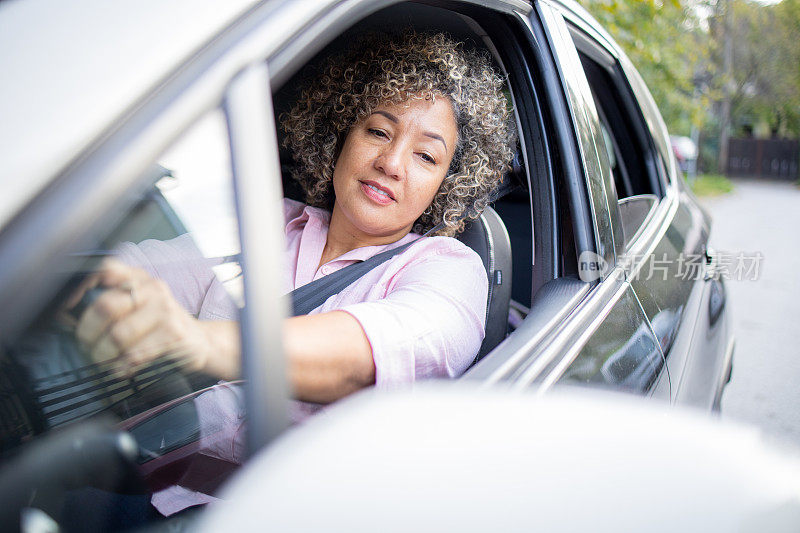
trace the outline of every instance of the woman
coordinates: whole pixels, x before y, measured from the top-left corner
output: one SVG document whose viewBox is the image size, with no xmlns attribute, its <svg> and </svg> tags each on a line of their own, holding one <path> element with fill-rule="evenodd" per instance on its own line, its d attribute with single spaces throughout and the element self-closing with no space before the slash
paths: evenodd
<svg viewBox="0 0 800 533">
<path fill-rule="evenodd" d="M 282 122 L 298 167 L 294 177 L 304 189 L 308 205 L 286 199 L 287 292 L 380 251 L 420 239 L 309 314 L 286 319 L 283 330 L 291 383 L 296 399 L 324 405 L 369 385 L 389 387 L 427 377 L 455 377 L 465 370 L 477 352 L 483 336 L 487 276 L 477 255 L 452 237 L 487 205 L 489 193 L 499 183 L 511 160 L 513 139 L 501 78 L 493 71 L 488 60 L 441 35 L 407 34 L 389 39 L 369 38 L 341 56 L 331 59 Z M 109 260 L 89 283 L 110 288 L 82 315 L 77 329 L 78 337 L 99 360 L 117 359 L 128 371 L 165 353 L 182 357 L 191 368 L 229 380 L 239 377 L 239 329 L 235 320 L 202 320 L 186 312 L 201 307 L 194 302 L 178 302 L 173 294 L 183 291 L 126 262 Z M 177 248 L 184 237 L 163 243 L 142 243 L 138 248 L 144 255 Z M 434 238 L 419 236 L 441 223 Z M 296 420 L 316 408 L 305 404 Z"/>
</svg>

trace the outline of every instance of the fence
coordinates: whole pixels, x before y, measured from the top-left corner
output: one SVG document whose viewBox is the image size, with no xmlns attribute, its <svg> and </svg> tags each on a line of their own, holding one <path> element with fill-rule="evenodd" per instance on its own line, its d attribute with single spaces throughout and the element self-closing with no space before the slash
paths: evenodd
<svg viewBox="0 0 800 533">
<path fill-rule="evenodd" d="M 800 141 L 781 139 L 763 139 L 745 138 L 743 139 L 730 139 L 728 161 L 726 174 L 731 177 L 771 178 L 791 180 L 797 180 L 799 176 L 798 171 L 798 161 L 800 154 Z"/>
</svg>

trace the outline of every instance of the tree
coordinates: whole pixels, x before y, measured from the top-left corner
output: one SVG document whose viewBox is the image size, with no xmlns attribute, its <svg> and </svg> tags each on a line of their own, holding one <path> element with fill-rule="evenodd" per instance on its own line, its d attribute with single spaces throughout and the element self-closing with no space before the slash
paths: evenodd
<svg viewBox="0 0 800 533">
<path fill-rule="evenodd" d="M 718 159 L 724 159 L 729 123 L 733 132 L 751 131 L 761 124 L 775 134 L 800 138 L 800 0 L 783 0 L 772 6 L 745 0 L 580 0 L 581 4 L 607 29 L 641 73 L 662 113 L 671 133 L 688 134 L 692 126 L 702 129 L 701 138 L 709 140 L 700 150 L 706 170 L 714 170 Z"/>
<path fill-rule="evenodd" d="M 735 87 L 731 102 L 734 127 L 750 129 L 762 122 L 774 135 L 800 137 L 800 0 L 786 0 L 771 6 L 764 6 L 740 0 L 734 3 L 734 25 L 733 29 L 734 51 L 733 83 Z"/>
<path fill-rule="evenodd" d="M 614 0 L 580 0 L 582 4 L 614 38 L 635 65 L 647 84 L 671 132 L 687 135 L 693 126 L 700 128 L 706 124 L 708 117 L 707 111 L 716 96 L 709 84 L 702 81 L 716 75 L 716 66 L 710 59 L 710 40 L 705 24 L 705 14 L 708 10 L 707 2 L 696 0 L 652 0 L 636 1 Z"/>
</svg>

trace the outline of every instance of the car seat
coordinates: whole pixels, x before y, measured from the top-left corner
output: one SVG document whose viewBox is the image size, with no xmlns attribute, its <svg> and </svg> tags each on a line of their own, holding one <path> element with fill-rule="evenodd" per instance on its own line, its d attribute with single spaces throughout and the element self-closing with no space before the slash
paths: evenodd
<svg viewBox="0 0 800 533">
<path fill-rule="evenodd" d="M 488 278 L 488 294 L 486 318 L 485 338 L 476 357 L 476 362 L 501 342 L 507 334 L 509 305 L 511 296 L 512 264 L 512 257 L 510 239 L 503 221 L 494 209 L 487 207 L 479 218 L 467 224 L 464 230 L 457 238 L 476 252 L 482 259 Z"/>
</svg>

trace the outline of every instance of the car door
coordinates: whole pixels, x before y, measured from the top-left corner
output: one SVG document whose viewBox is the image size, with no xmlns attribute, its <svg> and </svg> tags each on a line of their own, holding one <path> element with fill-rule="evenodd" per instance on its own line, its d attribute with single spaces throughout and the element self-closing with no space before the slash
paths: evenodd
<svg viewBox="0 0 800 533">
<path fill-rule="evenodd" d="M 605 148 L 606 130 L 602 115 L 595 106 L 595 90 L 587 81 L 582 57 L 575 48 L 572 23 L 565 20 L 564 13 L 542 4 L 540 12 L 549 34 L 551 44 L 560 66 L 563 82 L 569 95 L 574 127 L 578 136 L 594 225 L 597 247 L 595 252 L 585 251 L 578 258 L 579 275 L 585 281 L 597 280 L 597 286 L 587 300 L 597 311 L 591 321 L 580 327 L 577 341 L 566 355 L 535 379 L 546 386 L 555 383 L 573 383 L 596 384 L 644 394 L 657 394 L 669 397 L 669 379 L 664 367 L 664 355 L 640 300 L 625 271 L 626 265 L 619 258 L 624 245 L 626 228 L 620 215 L 618 194 L 609 151 Z M 666 381 L 668 387 L 658 386 Z"/>
<path fill-rule="evenodd" d="M 572 39 L 579 52 L 582 67 L 590 86 L 602 133 L 596 140 L 598 150 L 607 152 L 618 200 L 609 197 L 609 209 L 617 212 L 613 218 L 622 228 L 623 244 L 616 248 L 617 258 L 641 303 L 666 359 L 673 401 L 708 408 L 718 401 L 724 376 L 728 333 L 724 324 L 724 287 L 721 279 L 713 274 L 708 247 L 710 220 L 678 177 L 665 126 L 641 78 L 624 55 L 607 37 L 578 17 L 567 12 Z"/>
<path fill-rule="evenodd" d="M 523 331 L 528 337 L 510 338 L 467 376 L 489 383 L 509 381 L 520 389 L 532 386 L 545 390 L 557 383 L 574 383 L 651 394 L 664 373 L 663 356 L 640 302 L 617 260 L 617 252 L 624 239 L 615 206 L 617 201 L 608 156 L 596 142 L 602 133 L 601 124 L 592 102 L 591 91 L 581 68 L 580 61 L 562 14 L 550 3 L 537 3 L 524 22 L 528 31 L 528 42 L 519 46 L 532 48 L 534 57 L 528 63 L 544 86 L 527 88 L 547 111 L 553 125 L 544 128 L 548 141 L 552 171 L 548 177 L 553 188 L 562 191 L 555 206 L 561 228 L 568 227 L 573 241 L 561 242 L 559 250 L 560 264 L 553 277 L 538 288 L 526 323 L 516 333 Z M 542 176 L 533 174 L 540 181 L 532 186 L 536 191 L 544 188 Z"/>
</svg>

